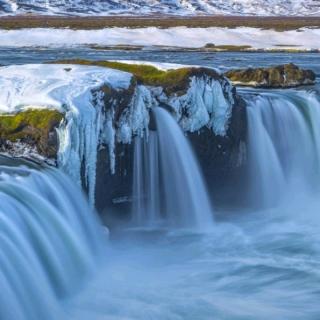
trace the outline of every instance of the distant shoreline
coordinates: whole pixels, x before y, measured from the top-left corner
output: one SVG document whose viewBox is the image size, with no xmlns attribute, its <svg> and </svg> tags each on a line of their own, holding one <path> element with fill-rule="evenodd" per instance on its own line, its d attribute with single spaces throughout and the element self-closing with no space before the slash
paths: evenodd
<svg viewBox="0 0 320 320">
<path fill-rule="evenodd" d="M 294 30 L 307 27 L 310 28 L 320 28 L 320 17 L 290 16 L 267 17 L 255 16 L 224 16 L 220 15 L 214 16 L 162 16 L 94 16 L 79 17 L 71 16 L 51 16 L 33 15 L 6 16 L 0 17 L 0 29 L 5 29 L 9 30 L 13 29 L 34 28 L 65 28 L 90 30 L 115 27 L 140 28 L 148 27 L 169 28 L 182 26 L 192 28 L 225 27 L 225 28 L 248 27 L 266 29 L 273 29 L 280 31 Z"/>
</svg>

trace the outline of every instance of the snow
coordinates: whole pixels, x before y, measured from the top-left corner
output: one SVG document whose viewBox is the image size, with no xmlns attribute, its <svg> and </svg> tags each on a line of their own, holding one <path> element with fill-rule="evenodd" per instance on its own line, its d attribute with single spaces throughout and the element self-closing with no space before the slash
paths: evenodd
<svg viewBox="0 0 320 320">
<path fill-rule="evenodd" d="M 320 14 L 320 4 L 315 0 L 179 0 L 133 0 L 129 1 L 117 0 L 99 0 L 101 1 L 73 0 L 64 1 L 62 0 L 0 0 L 0 11 L 3 14 L 15 14 L 28 13 L 52 15 L 62 14 L 85 15 L 104 15 L 127 14 L 136 15 L 159 14 L 191 15 L 206 14 L 239 15 L 315 15 Z"/>
<path fill-rule="evenodd" d="M 0 68 L 0 106 L 0 113 L 9 113 L 16 112 L 29 107 L 33 107 L 54 108 L 60 111 L 66 111 L 65 106 L 72 108 L 76 99 L 83 96 L 90 101 L 90 91 L 100 87 L 105 84 L 116 89 L 127 89 L 130 85 L 132 75 L 128 73 L 106 68 L 91 66 L 69 65 L 43 64 L 30 64 L 21 66 L 13 65 Z"/>
<path fill-rule="evenodd" d="M 187 67 L 193 67 L 192 65 L 186 65 L 170 63 L 160 62 L 147 61 L 137 60 L 109 60 L 112 61 L 119 62 L 128 64 L 143 65 L 148 66 L 152 66 L 158 69 L 158 70 L 165 71 Z M 200 66 L 194 65 L 194 67 L 199 67 Z"/>
<path fill-rule="evenodd" d="M 284 45 L 288 48 L 305 49 L 320 49 L 320 29 L 304 28 L 297 30 L 281 31 L 277 31 L 270 29 L 263 29 L 243 27 L 233 28 L 235 29 L 214 27 L 208 28 L 194 28 L 178 27 L 166 29 L 161 29 L 154 27 L 132 29 L 124 28 L 114 28 L 95 30 L 47 29 L 43 28 L 12 30 L 0 30 L 0 40 L 1 46 L 23 47 L 34 46 L 59 46 L 82 45 L 136 45 L 151 46 L 155 45 L 166 46 L 174 46 L 195 48 L 202 47 L 208 43 L 213 43 L 216 45 L 247 45 L 257 49 L 273 49 Z"/>
</svg>

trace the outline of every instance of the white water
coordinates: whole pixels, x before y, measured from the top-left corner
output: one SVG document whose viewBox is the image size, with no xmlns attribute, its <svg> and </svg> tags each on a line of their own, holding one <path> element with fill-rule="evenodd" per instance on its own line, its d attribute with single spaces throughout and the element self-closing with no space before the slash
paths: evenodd
<svg viewBox="0 0 320 320">
<path fill-rule="evenodd" d="M 164 222 L 164 225 L 173 227 L 208 228 L 212 225 L 213 217 L 213 213 L 200 170 L 190 145 L 178 124 L 170 114 L 169 112 L 157 106 L 153 111 L 157 128 L 156 132 L 150 132 L 149 137 L 144 141 L 141 137 L 136 137 L 135 146 L 134 180 L 133 191 L 133 214 L 134 222 L 140 226 L 161 226 Z"/>
<path fill-rule="evenodd" d="M 15 168 L 0 166 L 0 286 L 1 290 L 0 307 L 0 320 L 20 320 L 61 319 L 64 314 L 63 304 L 79 291 L 86 278 L 93 273 L 104 257 L 105 243 L 103 239 L 102 229 L 81 192 L 62 174 L 53 169 L 42 172 L 24 167 Z"/>
</svg>

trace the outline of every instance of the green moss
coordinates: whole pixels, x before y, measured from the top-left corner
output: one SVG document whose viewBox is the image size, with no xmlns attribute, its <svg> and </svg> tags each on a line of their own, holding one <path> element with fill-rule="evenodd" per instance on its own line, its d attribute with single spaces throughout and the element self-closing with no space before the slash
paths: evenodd
<svg viewBox="0 0 320 320">
<path fill-rule="evenodd" d="M 63 118 L 63 114 L 55 110 L 41 109 L 31 109 L 29 110 L 20 112 L 12 115 L 6 114 L 0 115 L 0 140 L 13 142 L 20 141 L 36 147 L 41 154 L 51 157 L 55 157 L 58 144 L 55 129 L 60 123 Z"/>
<path fill-rule="evenodd" d="M 12 115 L 0 115 L 0 136 L 7 136 L 13 139 L 18 139 L 23 137 L 23 130 L 27 127 L 33 128 L 35 130 L 49 132 L 53 125 L 58 123 L 63 119 L 63 115 L 57 111 L 53 110 L 29 110 Z"/>
<path fill-rule="evenodd" d="M 188 87 L 190 81 L 190 77 L 194 75 L 202 75 L 207 74 L 214 78 L 220 77 L 214 70 L 206 68 L 198 68 L 188 67 L 177 69 L 173 69 L 165 71 L 157 69 L 156 67 L 148 65 L 134 64 L 129 64 L 120 62 L 106 61 L 95 61 L 76 59 L 72 59 L 70 60 L 62 60 L 56 61 L 53 63 L 66 64 L 70 64 L 91 65 L 111 68 L 131 73 L 135 76 L 137 83 L 152 86 L 161 86 L 167 94 L 175 94 L 180 95 L 184 93 Z"/>
</svg>

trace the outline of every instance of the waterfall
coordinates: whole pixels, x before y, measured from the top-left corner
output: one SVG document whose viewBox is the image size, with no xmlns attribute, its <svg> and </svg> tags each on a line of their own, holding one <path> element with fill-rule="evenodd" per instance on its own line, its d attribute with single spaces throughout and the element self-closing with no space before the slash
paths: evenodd
<svg viewBox="0 0 320 320">
<path fill-rule="evenodd" d="M 200 228 L 207 228 L 212 225 L 213 217 L 213 213 L 204 183 L 200 171 L 197 161 L 189 144 L 180 127 L 171 115 L 165 110 L 159 107 L 153 109 L 156 125 L 156 131 L 150 131 L 148 138 L 137 137 L 135 141 L 133 196 L 133 220 L 136 225 L 152 227 L 165 225 L 166 226 Z"/>
<path fill-rule="evenodd" d="M 285 91 L 263 92 L 258 95 L 254 94 L 245 95 L 248 105 L 248 161 L 249 189 L 250 203 L 264 207 L 273 206 L 283 199 L 293 194 L 297 196 L 306 193 L 315 192 L 319 181 L 320 170 L 319 166 L 320 152 L 320 103 L 315 94 L 311 92 L 287 90 Z"/>
<path fill-rule="evenodd" d="M 0 320 L 64 319 L 65 315 L 62 309 L 63 302 L 68 299 L 78 291 L 84 279 L 96 270 L 98 263 L 104 256 L 103 252 L 105 243 L 98 221 L 80 190 L 76 188 L 68 178 L 56 170 L 39 170 L 22 167 L 14 167 L 0 166 L 0 286 L 1 290 L 0 309 Z"/>
</svg>

